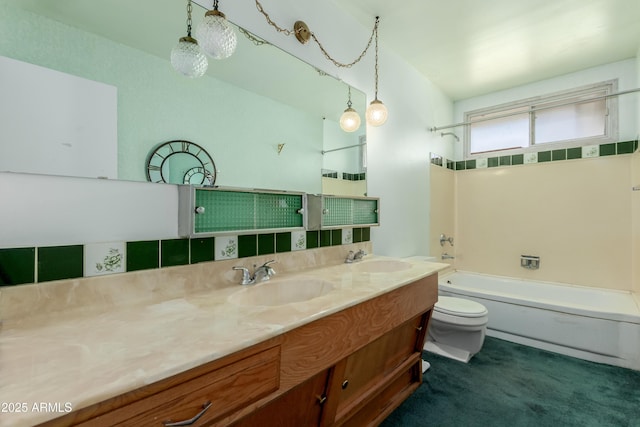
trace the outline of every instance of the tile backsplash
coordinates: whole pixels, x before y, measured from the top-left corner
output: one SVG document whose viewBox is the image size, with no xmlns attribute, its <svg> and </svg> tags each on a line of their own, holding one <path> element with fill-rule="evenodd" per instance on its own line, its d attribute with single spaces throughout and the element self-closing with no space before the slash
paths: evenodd
<svg viewBox="0 0 640 427">
<path fill-rule="evenodd" d="M 638 141 L 628 141 L 563 149 L 550 150 L 511 155 L 498 156 L 458 161 L 450 160 L 431 152 L 431 163 L 440 166 L 453 170 L 466 170 L 486 168 L 506 166 L 514 166 L 526 164 L 539 163 L 587 158 L 600 157 L 624 154 L 630 154 L 634 152 L 638 149 Z"/>
<path fill-rule="evenodd" d="M 16 285 L 112 274 L 215 261 L 281 253 L 370 241 L 370 228 L 364 227 L 314 231 L 294 231 L 290 232 L 219 236 L 202 238 L 93 243 L 82 245 L 15 248 L 0 249 L 0 286 Z"/>
</svg>

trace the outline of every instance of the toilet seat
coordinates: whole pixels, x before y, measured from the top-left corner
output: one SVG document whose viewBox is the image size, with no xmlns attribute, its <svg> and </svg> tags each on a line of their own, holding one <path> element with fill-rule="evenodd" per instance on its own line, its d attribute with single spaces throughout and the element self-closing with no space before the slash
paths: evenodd
<svg viewBox="0 0 640 427">
<path fill-rule="evenodd" d="M 451 316 L 458 316 L 468 318 L 477 318 L 486 316 L 488 313 L 487 309 L 482 304 L 469 300 L 460 298 L 443 296 L 439 296 L 438 302 L 434 305 L 434 311 Z"/>
</svg>

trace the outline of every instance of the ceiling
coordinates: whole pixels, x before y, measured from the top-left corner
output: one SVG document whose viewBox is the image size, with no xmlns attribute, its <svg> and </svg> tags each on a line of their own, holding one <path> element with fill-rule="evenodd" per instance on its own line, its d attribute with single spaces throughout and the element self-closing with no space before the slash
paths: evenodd
<svg viewBox="0 0 640 427">
<path fill-rule="evenodd" d="M 611 62 L 635 57 L 640 45 L 640 0 L 404 0 L 398 3 L 385 0 L 334 0 L 335 5 L 356 18 L 366 28 L 370 28 L 372 17 L 380 16 L 379 41 L 381 48 L 394 51 L 455 100 L 467 98 L 568 73 Z"/>
<path fill-rule="evenodd" d="M 379 41 L 382 50 L 392 50 L 423 74 L 454 100 L 463 99 L 568 73 L 603 64 L 635 57 L 640 45 L 640 0 L 405 0 L 398 2 L 383 0 L 333 0 L 335 6 L 354 17 L 368 33 L 374 16 L 380 16 Z M 89 2 L 81 0 L 59 0 L 55 2 L 39 0 L 20 0 L 21 4 L 53 17 L 163 57 L 167 57 L 167 46 L 174 46 L 177 36 L 184 32 L 184 22 L 174 17 L 184 15 L 184 2 L 172 0 L 153 0 L 154 7 L 149 7 L 149 1 L 111 0 L 107 2 Z M 153 15 L 156 26 L 162 32 L 140 31 L 139 16 Z M 235 66 L 219 70 L 233 77 Z M 199 17 L 202 11 L 194 6 L 194 14 Z M 115 27 L 110 18 L 116 19 L 121 24 Z M 255 87 L 266 86 L 254 80 Z M 265 59 L 262 67 L 270 63 Z"/>
</svg>

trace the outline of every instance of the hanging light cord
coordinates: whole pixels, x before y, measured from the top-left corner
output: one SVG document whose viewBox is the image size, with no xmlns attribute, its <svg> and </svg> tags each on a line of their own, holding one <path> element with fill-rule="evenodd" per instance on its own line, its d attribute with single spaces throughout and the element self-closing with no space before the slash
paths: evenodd
<svg viewBox="0 0 640 427">
<path fill-rule="evenodd" d="M 379 21 L 379 17 L 377 15 L 371 35 L 365 48 L 356 59 L 349 63 L 343 63 L 338 61 L 331 56 L 324 47 L 313 32 L 310 32 L 310 36 L 316 43 L 325 57 L 335 65 L 336 67 L 349 68 L 361 61 L 369 49 L 375 36 L 376 42 L 376 60 L 377 58 L 377 38 Z M 264 9 L 259 0 L 255 0 L 257 9 L 263 14 L 268 24 L 274 27 L 277 31 L 286 35 L 287 36 L 296 35 L 296 30 L 292 30 L 281 27 L 272 20 L 269 15 Z M 376 78 L 377 76 L 377 59 L 376 61 Z M 376 94 L 377 92 L 377 82 L 376 84 Z"/>
</svg>

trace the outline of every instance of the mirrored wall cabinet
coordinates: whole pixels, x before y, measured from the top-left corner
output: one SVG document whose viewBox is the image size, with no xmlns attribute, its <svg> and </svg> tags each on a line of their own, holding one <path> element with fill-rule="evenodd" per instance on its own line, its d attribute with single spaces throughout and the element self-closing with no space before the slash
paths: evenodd
<svg viewBox="0 0 640 427">
<path fill-rule="evenodd" d="M 214 187 L 198 187 L 185 185 L 179 187 L 179 234 L 183 237 L 218 235 L 229 233 L 241 234 L 245 232 L 267 232 L 304 229 L 304 193 L 280 191 L 266 191 L 245 189 Z"/>
<path fill-rule="evenodd" d="M 347 226 L 379 226 L 379 198 L 324 195 L 312 195 L 306 194 L 308 214 L 305 225 L 307 230 L 330 229 L 341 228 Z"/>
<path fill-rule="evenodd" d="M 198 237 L 255 232 L 265 233 L 279 231 L 334 229 L 352 226 L 379 226 L 379 198 L 318 195 L 294 192 L 216 187 L 198 187 L 190 185 L 181 185 L 179 189 L 179 233 L 181 237 Z"/>
</svg>

